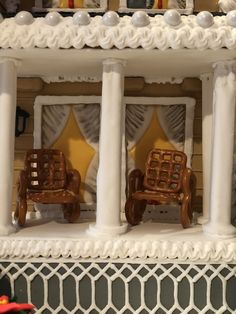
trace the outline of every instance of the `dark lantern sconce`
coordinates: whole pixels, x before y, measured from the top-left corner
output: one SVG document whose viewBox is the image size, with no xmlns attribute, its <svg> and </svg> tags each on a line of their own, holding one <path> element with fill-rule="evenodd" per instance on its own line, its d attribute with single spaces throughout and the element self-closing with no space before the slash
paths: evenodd
<svg viewBox="0 0 236 314">
<path fill-rule="evenodd" d="M 30 116 L 28 112 L 22 109 L 18 106 L 16 108 L 16 112 L 15 129 L 15 136 L 17 137 L 24 133 L 26 126 L 26 122 L 29 117 Z"/>
</svg>

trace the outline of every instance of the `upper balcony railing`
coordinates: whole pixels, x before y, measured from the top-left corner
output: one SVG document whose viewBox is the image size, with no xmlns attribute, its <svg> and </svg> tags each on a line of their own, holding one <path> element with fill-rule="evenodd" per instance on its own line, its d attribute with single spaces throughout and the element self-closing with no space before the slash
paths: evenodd
<svg viewBox="0 0 236 314">
<path fill-rule="evenodd" d="M 134 12 L 140 9 L 150 13 L 163 13 L 168 9 L 177 9 L 180 13 L 185 14 L 190 14 L 192 13 L 194 8 L 194 4 L 193 0 L 139 0 L 120 0 L 119 5 L 118 12 L 125 13 Z"/>
<path fill-rule="evenodd" d="M 13 16 L 18 12 L 23 10 L 30 11 L 37 16 L 42 16 L 51 11 L 58 11 L 63 15 L 71 15 L 78 10 L 83 10 L 88 12 L 93 15 L 101 14 L 109 10 L 115 11 L 122 15 L 126 14 L 130 15 L 134 12 L 139 10 L 146 11 L 149 15 L 162 14 L 168 9 L 176 9 L 180 14 L 184 14 L 186 15 L 199 12 L 203 10 L 213 12 L 217 15 L 221 12 L 225 13 L 236 8 L 236 3 L 234 3 L 232 8 L 232 3 L 227 2 L 227 0 L 160 0 L 0 0 L 0 12 L 7 17 Z"/>
<path fill-rule="evenodd" d="M 119 0 L 121 1 L 115 0 L 111 1 L 107 0 L 38 0 L 32 1 L 6 0 L 0 1 L 1 6 L 2 4 L 1 11 L 12 14 L 13 14 L 21 10 L 29 10 L 35 13 L 42 13 L 54 10 L 55 11 L 65 12 L 69 13 L 78 10 L 85 10 L 91 13 L 101 13 L 111 9 L 116 11 L 122 14 L 128 14 L 134 12 L 138 10 L 143 10 L 149 13 L 153 14 L 160 13 L 164 13 L 168 9 L 177 9 L 180 13 L 185 14 L 191 14 L 194 9 L 194 0 Z"/>
<path fill-rule="evenodd" d="M 98 12 L 103 12 L 107 11 L 108 7 L 108 1 L 106 0 L 55 0 L 51 1 L 35 0 L 35 5 L 32 10 L 35 12 L 39 11 L 43 11 L 47 12 L 52 10 L 56 11 L 73 12 L 77 10 L 85 10 L 89 12 L 100 13 Z"/>
</svg>

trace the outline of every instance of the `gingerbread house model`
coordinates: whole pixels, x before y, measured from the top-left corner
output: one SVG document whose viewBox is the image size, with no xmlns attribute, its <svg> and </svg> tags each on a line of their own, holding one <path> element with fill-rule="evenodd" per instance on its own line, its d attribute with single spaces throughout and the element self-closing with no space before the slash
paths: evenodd
<svg viewBox="0 0 236 314">
<path fill-rule="evenodd" d="M 135 313 L 181 313 L 209 313 L 235 313 L 235 304 L 225 297 L 230 279 L 235 286 L 236 244 L 236 229 L 233 224 L 235 200 L 235 165 L 236 47 L 236 1 L 215 1 L 186 1 L 172 1 L 174 8 L 163 7 L 166 1 L 145 1 L 146 8 L 133 6 L 133 1 L 95 1 L 97 7 L 91 7 L 88 0 L 88 7 L 76 8 L 75 0 L 72 7 L 62 9 L 57 3 L 53 9 L 40 0 L 33 3 L 30 10 L 14 12 L 14 8 L 1 16 L 0 29 L 0 244 L 1 272 L 6 275 L 10 272 L 9 280 L 13 289 L 15 279 L 19 276 L 26 276 L 28 302 L 33 302 L 32 283 L 26 269 L 37 270 L 31 259 L 39 262 L 53 273 L 52 261 L 72 274 L 76 267 L 88 274 L 86 262 L 108 281 L 106 306 L 98 305 L 99 301 L 91 294 L 91 304 L 87 306 L 78 301 L 82 294 L 75 278 L 74 286 L 79 296 L 73 309 L 74 313 Z M 73 224 L 51 221 L 41 223 L 29 218 L 25 228 L 19 228 L 12 222 L 12 199 L 14 168 L 15 119 L 17 91 L 28 91 L 28 83 L 34 98 L 33 120 L 34 148 L 52 147 L 70 119 L 79 125 L 93 152 L 89 168 L 91 176 L 82 184 L 90 186 L 89 192 L 84 192 L 83 201 L 94 199 L 92 191 L 96 190 L 95 214 L 92 222 L 83 221 L 83 217 Z M 134 147 L 143 140 L 150 124 L 156 113 L 171 145 L 187 154 L 189 168 L 196 153 L 194 146 L 194 128 L 199 104 L 202 117 L 198 117 L 202 135 L 202 214 L 196 218 L 190 229 L 184 229 L 178 224 L 164 224 L 148 221 L 136 227 L 129 227 L 123 215 L 126 194 L 127 170 L 134 162 Z M 152 268 L 155 279 L 159 270 L 173 282 L 174 302 L 169 308 L 160 292 L 154 305 L 149 304 L 145 290 L 146 270 L 150 275 Z M 217 275 L 222 281 L 222 301 L 220 305 L 213 303 L 210 287 L 206 293 L 208 297 L 203 307 L 196 305 L 194 294 L 195 284 L 201 276 L 210 286 Z M 138 269 L 134 264 L 141 268 L 144 274 L 136 273 L 140 281 L 140 306 L 132 305 L 128 283 L 134 278 L 123 274 L 121 268 L 134 272 Z M 113 302 L 112 289 L 109 280 L 113 280 L 108 268 L 121 275 L 125 289 L 124 304 L 120 307 Z M 72 313 L 61 298 L 55 310 L 48 300 L 37 306 L 39 313 L 47 310 L 54 313 Z M 188 305 L 184 304 L 178 295 L 179 283 L 185 275 L 189 278 L 190 291 Z M 129 120 L 136 119 L 140 114 L 141 118 L 137 123 L 141 125 L 134 135 L 127 136 Z M 91 291 L 97 291 L 96 275 L 91 275 Z M 47 295 L 47 275 L 42 271 L 41 275 L 44 281 L 44 296 Z M 13 263 L 18 270 L 18 275 L 10 274 Z M 168 268 L 167 263 L 180 274 L 174 276 Z M 174 123 L 178 117 L 183 123 L 183 129 Z M 20 262 L 24 264 L 25 273 L 16 265 Z M 222 273 L 213 264 L 224 265 Z M 59 287 L 63 290 L 63 274 L 61 274 Z M 173 120 L 172 127 L 167 128 L 168 118 Z M 3 7 L 10 6 L 9 1 L 3 1 Z M 215 275 L 211 278 L 208 274 L 209 269 Z M 85 128 L 91 124 L 94 132 Z M 100 261 L 106 261 L 106 266 L 99 265 Z M 181 263 L 188 264 L 190 268 L 182 267 Z M 83 148 L 75 154 L 83 155 Z M 194 97 L 200 93 L 201 100 Z M 94 174 L 95 164 L 99 170 Z M 120 269 L 117 263 L 123 263 Z M 196 275 L 190 275 L 195 269 Z M 74 266 L 67 266 L 71 262 Z"/>
</svg>

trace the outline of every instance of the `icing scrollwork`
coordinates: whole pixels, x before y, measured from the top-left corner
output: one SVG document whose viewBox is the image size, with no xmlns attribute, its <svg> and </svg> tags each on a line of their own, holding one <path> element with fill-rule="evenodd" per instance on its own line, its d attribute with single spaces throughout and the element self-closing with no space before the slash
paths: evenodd
<svg viewBox="0 0 236 314">
<path fill-rule="evenodd" d="M 210 241 L 198 241 L 194 242 L 190 241 L 147 241 L 120 239 L 116 240 L 92 239 L 72 239 L 68 240 L 56 239 L 7 239 L 1 240 L 0 255 L 1 258 L 21 259 L 38 258 L 40 257 L 45 258 L 63 259 L 68 258 L 76 259 L 80 258 L 125 259 L 131 260 L 138 259 L 144 259 L 173 260 L 193 262 L 197 261 L 212 262 L 236 262 L 236 242 L 231 243 L 226 241 L 220 241 L 216 242 Z"/>
<path fill-rule="evenodd" d="M 181 16 L 181 22 L 178 26 L 169 25 L 162 16 L 158 15 L 154 17 L 148 17 L 151 21 L 148 25 L 141 27 L 135 26 L 132 22 L 132 17 L 128 16 L 120 17 L 120 22 L 114 26 L 108 26 L 104 24 L 101 16 L 97 16 L 93 17 L 88 25 L 79 26 L 74 24 L 72 17 L 61 18 L 60 23 L 53 26 L 47 24 L 44 18 L 35 18 L 32 24 L 28 25 L 18 25 L 13 18 L 4 19 L 0 25 L 0 48 L 10 48 L 14 49 L 29 48 L 46 48 L 57 49 L 61 48 L 66 49 L 72 48 L 79 49 L 86 47 L 107 49 L 116 48 L 120 49 L 129 48 L 135 49 L 141 47 L 147 50 L 155 49 L 164 50 L 171 48 L 174 49 L 181 49 L 185 48 L 192 49 L 222 49 L 220 48 L 236 49 L 236 34 L 234 24 L 234 16 L 226 17 L 228 16 L 214 17 L 211 23 L 206 28 L 206 22 L 204 27 L 200 25 L 203 18 L 209 18 L 209 16 L 203 17 L 197 19 L 196 16 Z"/>
</svg>

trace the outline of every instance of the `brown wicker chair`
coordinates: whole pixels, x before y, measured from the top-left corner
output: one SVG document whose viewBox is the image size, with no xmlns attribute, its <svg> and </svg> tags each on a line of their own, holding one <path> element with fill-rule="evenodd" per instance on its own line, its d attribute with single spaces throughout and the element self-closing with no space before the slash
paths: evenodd
<svg viewBox="0 0 236 314">
<path fill-rule="evenodd" d="M 157 149 L 152 149 L 148 154 L 144 175 L 138 168 L 132 171 L 129 176 L 129 194 L 125 206 L 125 210 L 127 221 L 132 225 L 136 225 L 140 223 L 147 204 L 157 204 L 155 205 L 175 203 L 181 204 L 181 223 L 184 228 L 189 227 L 192 219 L 191 202 L 191 191 L 193 187 L 191 183 L 191 171 L 186 165 L 187 157 L 183 152 L 171 150 Z"/>
<path fill-rule="evenodd" d="M 64 217 L 70 222 L 74 222 L 80 215 L 79 193 L 80 182 L 81 180 L 79 172 L 76 170 L 66 170 L 66 164 L 64 155 L 61 151 L 52 149 L 32 149 L 27 152 L 25 160 L 25 168 L 20 173 L 17 185 L 18 189 L 18 196 L 15 214 L 15 219 L 21 227 L 25 224 L 27 209 L 27 200 L 31 200 L 36 203 L 51 204 L 63 204 Z"/>
</svg>

